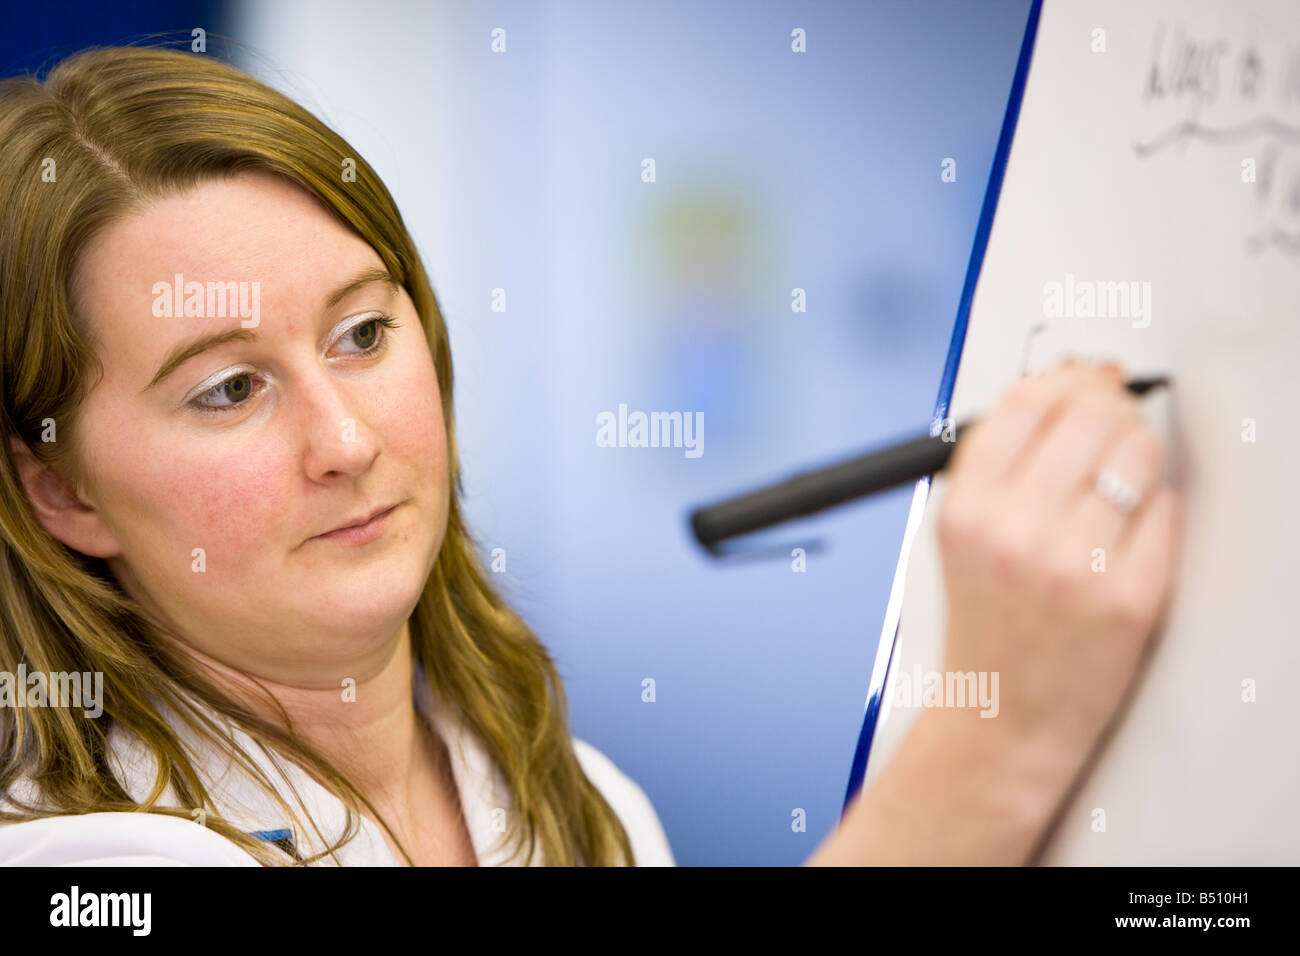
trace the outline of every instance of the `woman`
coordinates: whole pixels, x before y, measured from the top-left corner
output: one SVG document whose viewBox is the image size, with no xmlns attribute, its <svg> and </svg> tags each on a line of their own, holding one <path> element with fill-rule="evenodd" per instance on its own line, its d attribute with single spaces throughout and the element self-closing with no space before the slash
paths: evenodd
<svg viewBox="0 0 1300 956">
<path fill-rule="evenodd" d="M 0 670 L 103 675 L 102 717 L 58 706 L 0 709 L 0 860 L 392 864 L 672 864 L 672 855 L 650 802 L 604 755 L 568 734 L 564 690 L 547 650 L 489 586 L 461 511 L 448 334 L 425 272 L 392 198 L 370 168 L 341 138 L 291 100 L 210 58 L 159 49 L 106 48 L 70 57 L 43 82 L 18 77 L 0 84 L 0 184 L 10 200 L 0 243 L 0 369 L 8 440 L 0 476 L 3 618 Z M 1017 384 L 998 411 L 962 439 L 940 517 L 950 613 L 947 653 L 951 668 L 1000 671 L 1002 720 L 969 721 L 970 712 L 926 710 L 896 758 L 809 862 L 1023 862 L 1117 708 L 1167 597 L 1176 535 L 1177 499 L 1158 479 L 1160 453 L 1114 368 L 1070 367 Z M 1101 468 L 1129 482 L 1142 504 L 1126 511 L 1094 490 Z M 1126 574 L 1081 574 L 1079 558 L 1101 544 Z M 903 836 L 920 826 L 934 838 L 921 846 Z"/>
</svg>

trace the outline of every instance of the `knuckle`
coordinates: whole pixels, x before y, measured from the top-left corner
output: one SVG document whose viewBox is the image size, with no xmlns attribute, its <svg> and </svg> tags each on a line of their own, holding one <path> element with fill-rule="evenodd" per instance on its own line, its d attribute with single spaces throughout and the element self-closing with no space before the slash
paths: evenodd
<svg viewBox="0 0 1300 956">
<path fill-rule="evenodd" d="M 1002 580 L 1023 578 L 1028 570 L 1032 568 L 1034 553 L 1032 537 L 1016 526 L 1007 526 L 987 536 L 983 549 L 983 557 L 992 571 Z"/>
<path fill-rule="evenodd" d="M 1123 435 L 1128 429 L 1142 425 L 1139 407 L 1127 397 L 1112 392 L 1093 389 L 1081 392 L 1073 397 L 1068 414 L 1063 416 L 1062 427 L 1104 434 Z"/>
<path fill-rule="evenodd" d="M 1113 625 L 1126 629 L 1144 629 L 1150 625 L 1152 614 L 1151 607 L 1152 603 L 1150 591 L 1140 583 L 1125 582 L 1117 585 L 1110 594 L 1107 602 L 1108 618 Z"/>
<path fill-rule="evenodd" d="M 1027 378 L 1019 380 L 1005 392 L 1001 401 L 999 411 L 1004 414 L 1011 413 L 1034 413 L 1048 403 L 1048 395 L 1043 382 Z"/>
<path fill-rule="evenodd" d="M 1087 585 L 1092 583 L 1093 573 L 1091 569 L 1090 552 L 1067 549 L 1056 550 L 1039 565 L 1038 572 L 1045 590 L 1049 596 L 1064 598 L 1072 596 L 1082 591 Z"/>
<path fill-rule="evenodd" d="M 1096 432 L 1104 432 L 1109 426 L 1113 417 L 1108 411 L 1104 402 L 1093 396 L 1080 396 L 1073 401 L 1070 409 L 1059 421 L 1057 427 L 1068 434 L 1086 434 Z"/>
<path fill-rule="evenodd" d="M 1125 392 L 1112 396 L 1112 408 L 1111 415 L 1114 420 L 1132 427 L 1145 428 L 1145 423 L 1142 416 L 1142 410 L 1137 398 Z"/>
<path fill-rule="evenodd" d="M 1137 462 L 1146 469 L 1153 470 L 1160 464 L 1164 454 L 1163 445 L 1159 438 L 1149 427 L 1143 426 L 1131 437 L 1134 444 L 1134 455 Z"/>
<path fill-rule="evenodd" d="M 1096 420 L 1108 423 L 1125 418 L 1135 409 L 1130 408 L 1122 395 L 1107 388 L 1094 387 L 1080 390 L 1074 398 L 1074 406 L 1078 412 Z"/>
</svg>

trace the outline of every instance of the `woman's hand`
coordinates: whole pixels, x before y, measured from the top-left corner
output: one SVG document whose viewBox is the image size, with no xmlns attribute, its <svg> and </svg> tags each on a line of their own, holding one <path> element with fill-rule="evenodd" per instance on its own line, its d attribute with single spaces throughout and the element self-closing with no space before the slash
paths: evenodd
<svg viewBox="0 0 1300 956">
<path fill-rule="evenodd" d="M 1143 418 L 1117 367 L 1068 365 L 1050 373 L 1021 380 L 1007 392 L 992 414 L 964 431 L 951 463 L 949 485 L 938 515 L 948 614 L 945 671 L 999 673 L 999 709 L 995 719 L 975 721 L 1007 747 L 1017 748 L 1066 788 L 1117 711 L 1170 594 L 1182 508 L 1176 491 L 1161 480 L 1162 446 Z M 1116 502 L 1099 491 L 1099 480 L 1119 489 Z"/>
<path fill-rule="evenodd" d="M 1133 681 L 1139 661 L 1169 598 L 1181 521 L 1181 497 L 1161 479 L 1162 450 L 1115 366 L 1068 366 L 1017 382 L 988 417 L 964 430 L 948 471 L 947 491 L 937 516 L 948 609 L 945 671 L 998 673 L 998 716 L 984 719 L 977 708 L 925 708 L 878 779 L 856 799 L 838 828 L 809 860 L 810 864 L 1010 864 L 1026 862 Z"/>
</svg>

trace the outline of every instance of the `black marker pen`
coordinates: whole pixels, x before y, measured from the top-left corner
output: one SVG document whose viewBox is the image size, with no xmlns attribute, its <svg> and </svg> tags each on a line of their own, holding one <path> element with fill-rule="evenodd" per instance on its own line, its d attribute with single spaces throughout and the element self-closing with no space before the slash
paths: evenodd
<svg viewBox="0 0 1300 956">
<path fill-rule="evenodd" d="M 699 543 L 711 551 L 722 541 L 793 519 L 814 514 L 827 508 L 931 475 L 945 468 L 963 431 L 972 421 L 958 425 L 950 437 L 925 435 L 830 466 L 801 474 L 776 484 L 694 511 L 691 515 L 691 526 Z M 1139 396 L 1169 382 L 1165 376 L 1132 379 L 1125 384 L 1128 391 Z"/>
</svg>

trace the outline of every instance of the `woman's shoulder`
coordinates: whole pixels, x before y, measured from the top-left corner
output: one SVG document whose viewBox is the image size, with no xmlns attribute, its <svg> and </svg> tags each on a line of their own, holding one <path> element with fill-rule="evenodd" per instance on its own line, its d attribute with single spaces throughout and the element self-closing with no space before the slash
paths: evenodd
<svg viewBox="0 0 1300 956">
<path fill-rule="evenodd" d="M 627 832 L 637 866 L 674 866 L 675 862 L 666 834 L 652 803 L 639 785 L 620 770 L 612 760 L 596 747 L 578 738 L 572 737 L 574 751 L 586 776 L 600 791 L 620 819 Z"/>
<path fill-rule="evenodd" d="M 0 824 L 0 866 L 259 866 L 258 861 L 229 840 L 195 822 L 178 817 L 146 812 L 97 812 L 85 814 L 57 816 L 10 824 Z"/>
</svg>

